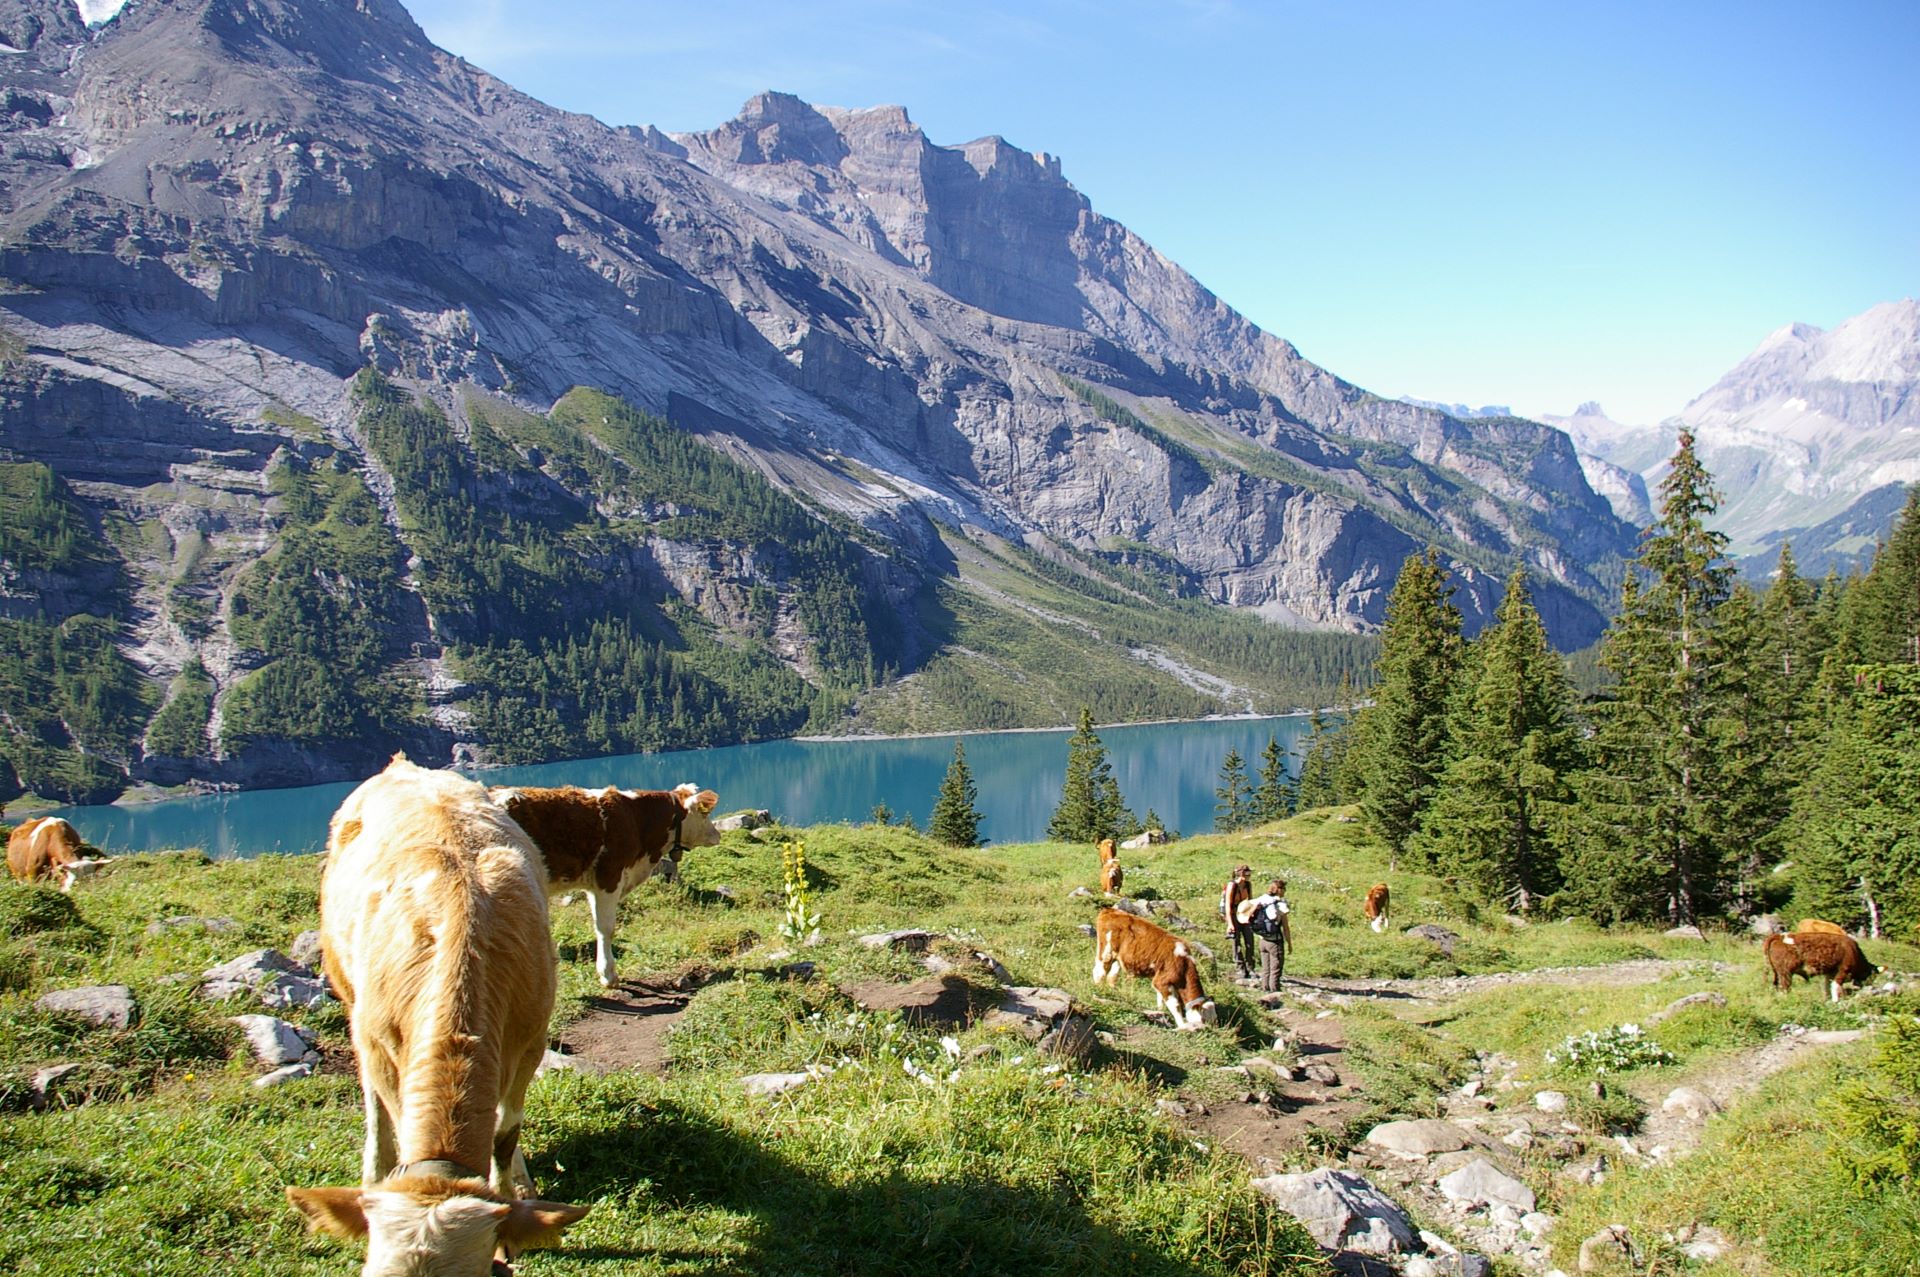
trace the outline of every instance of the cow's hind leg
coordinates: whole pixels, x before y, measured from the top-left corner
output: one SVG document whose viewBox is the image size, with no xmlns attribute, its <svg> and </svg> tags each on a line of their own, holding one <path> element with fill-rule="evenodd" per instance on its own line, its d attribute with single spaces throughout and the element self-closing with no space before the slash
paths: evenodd
<svg viewBox="0 0 1920 1277">
<path fill-rule="evenodd" d="M 588 895 L 596 938 L 596 966 L 602 986 L 611 987 L 615 984 L 617 977 L 613 954 L 613 937 L 617 926 L 620 902 L 619 897 L 596 889 Z"/>
</svg>

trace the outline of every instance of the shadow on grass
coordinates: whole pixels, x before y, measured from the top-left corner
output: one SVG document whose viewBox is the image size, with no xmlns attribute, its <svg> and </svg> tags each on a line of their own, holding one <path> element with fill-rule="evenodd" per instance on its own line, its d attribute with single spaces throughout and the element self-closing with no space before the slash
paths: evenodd
<svg viewBox="0 0 1920 1277">
<path fill-rule="evenodd" d="M 1126 1233 L 1088 1216 L 1077 1184 L 1062 1170 L 1046 1183 L 1009 1182 L 994 1175 L 990 1160 L 952 1178 L 926 1178 L 909 1172 L 911 1149 L 886 1149 L 887 1161 L 836 1166 L 831 1176 L 674 1102 L 661 1100 L 606 1111 L 530 1159 L 532 1172 L 547 1195 L 571 1201 L 621 1203 L 628 1211 L 718 1212 L 752 1217 L 706 1255 L 674 1248 L 564 1247 L 543 1255 L 548 1268 L 589 1272 L 599 1260 L 642 1258 L 664 1263 L 706 1261 L 713 1271 L 747 1274 L 1061 1274 L 1109 1271 L 1188 1277 L 1221 1271 L 1160 1247 L 1151 1235 Z"/>
</svg>

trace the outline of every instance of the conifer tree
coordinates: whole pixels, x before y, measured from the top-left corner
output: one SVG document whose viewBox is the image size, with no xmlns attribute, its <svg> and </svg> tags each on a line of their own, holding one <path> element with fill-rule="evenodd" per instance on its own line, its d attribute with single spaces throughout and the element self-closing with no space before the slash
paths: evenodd
<svg viewBox="0 0 1920 1277">
<path fill-rule="evenodd" d="M 1572 797 L 1570 781 L 1580 762 L 1578 734 L 1571 720 L 1572 695 L 1562 658 L 1552 648 L 1530 597 L 1524 570 L 1510 577 L 1494 624 L 1471 645 L 1470 679 L 1450 710 L 1449 733 L 1454 757 L 1409 849 L 1415 858 L 1447 875 L 1458 876 L 1523 913 L 1558 885 L 1557 851 L 1552 840 L 1557 814 Z"/>
<path fill-rule="evenodd" d="M 934 803 L 927 831 L 932 838 L 951 846 L 974 847 L 980 844 L 979 829 L 982 817 L 977 808 L 977 789 L 966 760 L 963 741 L 956 740 L 953 757 Z"/>
<path fill-rule="evenodd" d="M 1261 755 L 1262 762 L 1259 784 L 1253 799 L 1253 820 L 1258 824 L 1284 819 L 1293 813 L 1296 795 L 1294 783 L 1287 770 L 1288 753 L 1280 747 L 1276 736 L 1271 736 Z"/>
<path fill-rule="evenodd" d="M 1225 757 L 1220 774 L 1220 782 L 1215 791 L 1215 829 L 1219 832 L 1230 832 L 1240 829 L 1251 821 L 1254 791 L 1245 771 L 1244 761 L 1236 749 L 1230 749 Z"/>
<path fill-rule="evenodd" d="M 1137 822 L 1123 803 L 1105 748 L 1093 728 L 1091 707 L 1082 706 L 1078 727 L 1068 742 L 1068 757 L 1061 798 L 1048 826 L 1048 838 L 1065 842 L 1096 842 L 1105 837 L 1124 837 L 1138 832 Z"/>
<path fill-rule="evenodd" d="M 1885 544 L 1879 549 L 1868 572 L 1853 590 L 1850 630 L 1862 661 L 1911 665 L 1920 664 L 1920 483 L 1911 486 L 1907 503 L 1896 520 Z"/>
<path fill-rule="evenodd" d="M 1309 730 L 1304 746 L 1297 790 L 1298 809 L 1304 811 L 1331 805 L 1338 801 L 1334 779 L 1337 763 L 1332 744 L 1334 729 L 1329 727 L 1321 710 L 1316 708 L 1309 713 Z"/>
<path fill-rule="evenodd" d="M 1726 538 L 1705 524 L 1720 499 L 1693 449 L 1693 436 L 1684 430 L 1661 490 L 1662 510 L 1624 584 L 1621 609 L 1603 641 L 1601 665 L 1617 678 L 1612 699 L 1595 706 L 1594 771 L 1586 780 L 1577 880 L 1583 906 L 1612 915 L 1663 913 L 1672 924 L 1690 924 L 1712 912 L 1725 885 L 1730 843 L 1722 822 L 1729 783 L 1715 721 L 1726 712 L 1729 658 L 1715 643 L 1715 615 L 1728 596 L 1733 569 L 1725 555 Z"/>
<path fill-rule="evenodd" d="M 1357 718 L 1354 767 L 1363 787 L 1361 804 L 1371 827 L 1396 854 L 1403 850 L 1432 797 L 1445 762 L 1447 705 L 1460 655 L 1461 614 L 1449 600 L 1452 592 L 1437 551 L 1431 548 L 1406 559 L 1387 604 L 1371 705 Z"/>
</svg>

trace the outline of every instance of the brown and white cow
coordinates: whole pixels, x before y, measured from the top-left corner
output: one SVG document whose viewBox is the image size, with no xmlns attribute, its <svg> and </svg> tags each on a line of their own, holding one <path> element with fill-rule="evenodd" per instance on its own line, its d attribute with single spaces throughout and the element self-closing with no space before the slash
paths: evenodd
<svg viewBox="0 0 1920 1277">
<path fill-rule="evenodd" d="M 1842 984 L 1862 986 L 1877 973 L 1877 969 L 1864 955 L 1854 940 L 1844 933 L 1837 935 L 1821 931 L 1798 931 L 1792 934 L 1767 935 L 1762 941 L 1763 953 L 1771 970 L 1773 984 L 1777 989 L 1790 990 L 1792 978 L 1797 975 L 1810 979 L 1825 978 L 1831 1000 L 1838 1001 Z"/>
<path fill-rule="evenodd" d="M 1379 883 L 1370 888 L 1365 898 L 1364 907 L 1364 914 L 1372 930 L 1377 933 L 1384 932 L 1390 924 L 1390 891 L 1387 884 Z"/>
<path fill-rule="evenodd" d="M 652 875 L 664 860 L 677 864 L 682 849 L 717 845 L 720 838 L 710 819 L 719 797 L 688 782 L 668 791 L 621 790 L 611 786 L 591 791 L 572 786 L 549 788 L 498 787 L 488 792 L 529 835 L 545 861 L 549 895 L 582 888 L 588 893 L 597 940 L 596 966 L 602 985 L 611 987 L 617 979 L 612 946 L 622 900 L 629 890 Z"/>
<path fill-rule="evenodd" d="M 15 828 L 9 836 L 7 855 L 8 868 L 14 879 L 27 882 L 59 878 L 61 891 L 71 891 L 74 881 L 107 862 L 85 857 L 85 844 L 70 822 L 58 817 L 31 818 Z"/>
<path fill-rule="evenodd" d="M 588 1208 L 536 1200 L 519 1145 L 524 1096 L 545 1051 L 557 980 L 538 850 L 481 786 L 451 772 L 424 770 L 399 757 L 350 794 L 333 818 L 319 899 L 325 973 L 346 1004 L 366 1112 L 360 1187 L 287 1188 L 287 1196 L 317 1230 L 368 1239 L 362 1277 L 486 1277 L 498 1252 L 508 1258 L 527 1246 L 551 1244 Z"/>
<path fill-rule="evenodd" d="M 1124 874 L 1116 852 L 1114 839 L 1106 838 L 1099 842 L 1097 848 L 1101 861 L 1100 884 L 1102 891 L 1108 894 L 1118 894 L 1124 880 Z"/>
<path fill-rule="evenodd" d="M 1157 997 L 1172 1016 L 1175 1028 L 1189 1030 L 1217 1022 L 1217 1008 L 1202 990 L 1198 969 L 1184 941 L 1153 923 L 1117 909 L 1103 908 L 1096 917 L 1093 981 L 1117 984 L 1121 970 L 1151 980 Z"/>
</svg>

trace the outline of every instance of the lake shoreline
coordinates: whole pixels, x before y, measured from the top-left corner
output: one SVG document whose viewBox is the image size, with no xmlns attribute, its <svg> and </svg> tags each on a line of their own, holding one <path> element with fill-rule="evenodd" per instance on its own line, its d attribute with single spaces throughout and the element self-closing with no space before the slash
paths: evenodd
<svg viewBox="0 0 1920 1277">
<path fill-rule="evenodd" d="M 860 743 L 934 739 L 989 735 L 1035 734 L 1070 734 L 1076 729 L 1071 726 L 1052 727 L 984 728 L 902 733 L 854 733 L 830 735 L 809 734 L 777 739 L 806 743 L 830 744 L 843 742 Z M 1295 709 L 1281 713 L 1265 714 L 1251 713 L 1210 715 L 1197 718 L 1173 718 L 1094 724 L 1094 731 L 1102 731 L 1137 727 L 1170 726 L 1204 723 L 1230 723 L 1306 717 L 1317 711 L 1309 709 Z M 1330 709 L 1321 709 L 1320 713 L 1332 713 Z"/>
</svg>

